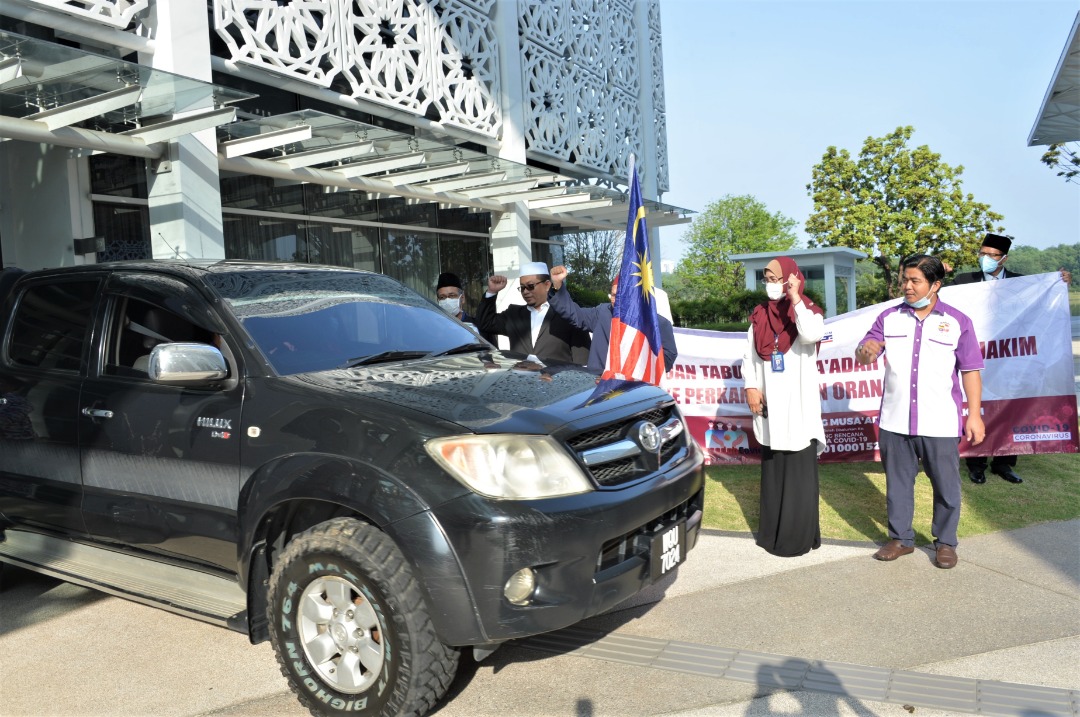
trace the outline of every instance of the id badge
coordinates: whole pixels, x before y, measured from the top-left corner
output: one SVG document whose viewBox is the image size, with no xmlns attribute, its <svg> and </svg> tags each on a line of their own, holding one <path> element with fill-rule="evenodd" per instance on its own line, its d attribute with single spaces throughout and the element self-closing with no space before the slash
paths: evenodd
<svg viewBox="0 0 1080 717">
<path fill-rule="evenodd" d="M 784 361 L 783 354 L 775 350 L 771 355 L 771 366 L 773 372 L 784 372 Z"/>
</svg>

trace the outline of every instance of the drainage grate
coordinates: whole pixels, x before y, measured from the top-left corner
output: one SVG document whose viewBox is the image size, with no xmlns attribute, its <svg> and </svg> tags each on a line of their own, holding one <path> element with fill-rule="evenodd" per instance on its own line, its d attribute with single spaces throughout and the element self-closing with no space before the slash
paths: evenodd
<svg viewBox="0 0 1080 717">
<path fill-rule="evenodd" d="M 1019 717 L 1035 715 L 1042 717 L 1080 717 L 1080 691 L 985 680 L 979 680 L 826 661 L 819 661 L 691 643 L 607 633 L 581 628 L 570 628 L 520 641 L 519 646 L 536 650 L 756 684 L 762 687 L 825 692 L 873 701 L 1002 717 Z"/>
</svg>

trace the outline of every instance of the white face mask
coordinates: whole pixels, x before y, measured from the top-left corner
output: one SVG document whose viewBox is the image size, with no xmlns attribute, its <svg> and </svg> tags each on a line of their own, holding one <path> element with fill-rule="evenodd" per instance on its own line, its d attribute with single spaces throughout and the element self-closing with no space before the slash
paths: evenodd
<svg viewBox="0 0 1080 717">
<path fill-rule="evenodd" d="M 767 296 L 768 296 L 769 300 L 779 300 L 784 294 L 784 285 L 781 283 L 767 283 L 765 287 Z"/>
<path fill-rule="evenodd" d="M 439 307 L 450 316 L 456 317 L 460 312 L 460 297 L 441 299 L 438 302 Z"/>
</svg>

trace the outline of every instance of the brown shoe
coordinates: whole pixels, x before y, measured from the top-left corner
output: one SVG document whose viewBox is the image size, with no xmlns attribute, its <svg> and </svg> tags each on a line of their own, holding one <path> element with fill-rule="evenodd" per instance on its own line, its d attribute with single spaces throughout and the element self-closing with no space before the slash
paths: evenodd
<svg viewBox="0 0 1080 717">
<path fill-rule="evenodd" d="M 957 563 L 958 558 L 954 547 L 946 545 L 938 545 L 936 552 L 935 564 L 940 568 L 945 569 L 953 568 Z"/>
<path fill-rule="evenodd" d="M 910 554 L 914 552 L 914 546 L 904 546 L 900 540 L 896 539 L 890 541 L 880 548 L 873 556 L 875 559 L 883 561 L 892 561 L 904 555 Z"/>
</svg>

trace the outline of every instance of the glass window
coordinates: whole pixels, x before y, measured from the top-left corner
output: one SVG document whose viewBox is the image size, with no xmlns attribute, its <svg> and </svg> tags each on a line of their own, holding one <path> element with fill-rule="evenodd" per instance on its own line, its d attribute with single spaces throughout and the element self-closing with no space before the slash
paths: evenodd
<svg viewBox="0 0 1080 717">
<path fill-rule="evenodd" d="M 145 159 L 112 154 L 99 154 L 89 157 L 91 192 L 95 194 L 119 196 L 140 199 L 146 199 L 148 195 L 145 167 Z"/>
<path fill-rule="evenodd" d="M 455 273 L 463 283 L 466 296 L 466 311 L 473 312 L 478 302 L 487 290 L 487 278 L 492 273 L 490 247 L 490 242 L 486 240 L 476 240 L 464 237 L 443 235 L 439 243 L 440 253 L 441 272 Z M 434 292 L 434 279 L 430 289 Z"/>
<path fill-rule="evenodd" d="M 93 202 L 94 225 L 96 233 L 105 238 L 105 252 L 97 252 L 97 262 L 125 260 L 142 260 L 151 258 L 149 210 L 146 206 L 117 205 L 100 202 Z"/>
<path fill-rule="evenodd" d="M 93 310 L 101 281 L 94 279 L 46 284 L 28 287 L 19 302 L 13 319 L 9 351 L 10 360 L 18 365 L 74 372 L 79 371 L 93 316 Z"/>
<path fill-rule="evenodd" d="M 563 244 L 550 242 L 537 242 L 533 241 L 531 246 L 532 254 L 532 261 L 541 261 L 546 263 L 549 268 L 565 264 L 565 253 Z"/>
<path fill-rule="evenodd" d="M 383 239 L 384 273 L 400 281 L 422 295 L 432 298 L 434 286 L 440 271 L 438 234 L 419 232 L 400 229 L 383 228 Z"/>
<path fill-rule="evenodd" d="M 215 335 L 221 329 L 211 329 L 204 326 L 214 315 L 202 304 L 193 288 L 173 278 L 154 274 L 118 273 L 111 276 L 106 293 L 113 297 L 114 304 L 104 330 L 105 344 L 103 374 L 146 377 L 150 351 L 159 344 L 170 342 L 196 342 L 221 346 Z"/>
</svg>

